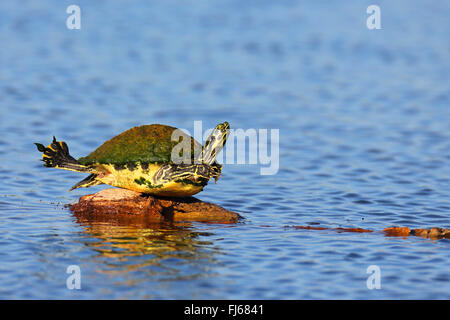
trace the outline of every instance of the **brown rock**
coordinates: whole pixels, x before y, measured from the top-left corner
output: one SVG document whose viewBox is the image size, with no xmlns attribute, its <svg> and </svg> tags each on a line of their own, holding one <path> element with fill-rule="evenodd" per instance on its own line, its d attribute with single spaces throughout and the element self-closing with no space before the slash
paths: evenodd
<svg viewBox="0 0 450 320">
<path fill-rule="evenodd" d="M 180 198 L 163 198 L 146 195 L 130 190 L 116 188 L 114 189 L 107 189 L 81 197 L 79 202 L 68 206 L 76 215 L 91 218 L 97 218 L 103 220 L 107 217 L 114 219 L 126 217 L 143 217 L 149 221 L 193 221 L 223 223 L 235 223 L 242 217 L 238 214 L 227 210 L 215 204 L 204 202 L 192 197 Z"/>
<path fill-rule="evenodd" d="M 296 229 L 315 230 L 331 230 L 339 232 L 346 232 L 365 233 L 369 233 L 374 231 L 366 229 L 358 228 L 334 228 L 332 229 L 324 227 L 320 227 L 302 226 L 292 226 Z"/>
<path fill-rule="evenodd" d="M 417 236 L 427 238 L 428 236 L 428 230 L 426 229 L 414 229 L 413 232 L 414 235 Z"/>
<path fill-rule="evenodd" d="M 294 226 L 292 227 L 296 229 L 313 230 L 327 230 L 330 228 L 323 227 L 319 227 L 303 226 Z"/>
<path fill-rule="evenodd" d="M 384 231 L 385 235 L 390 236 L 409 236 L 411 232 L 411 230 L 407 227 L 388 227 L 390 228 L 386 228 L 382 231 Z"/>
<path fill-rule="evenodd" d="M 435 239 L 450 238 L 450 229 L 448 229 L 433 227 L 435 228 L 425 229 L 416 229 L 412 230 L 412 234 L 416 236 L 433 239 Z"/>
<path fill-rule="evenodd" d="M 412 230 L 407 227 L 391 227 L 383 229 L 383 231 L 386 236 L 398 236 L 402 237 L 413 236 L 417 236 L 432 239 L 444 239 L 442 238 L 450 239 L 450 229 L 440 228 L 437 227 L 428 229 L 412 229 Z M 358 228 L 333 228 L 304 226 L 292 226 L 296 229 L 315 230 L 330 230 L 340 232 L 352 232 L 361 233 L 372 232 L 374 231 L 366 229 Z"/>
<path fill-rule="evenodd" d="M 363 233 L 369 233 L 374 232 L 371 230 L 359 228 L 336 228 L 332 230 L 334 230 L 340 232 L 346 232 Z"/>
</svg>

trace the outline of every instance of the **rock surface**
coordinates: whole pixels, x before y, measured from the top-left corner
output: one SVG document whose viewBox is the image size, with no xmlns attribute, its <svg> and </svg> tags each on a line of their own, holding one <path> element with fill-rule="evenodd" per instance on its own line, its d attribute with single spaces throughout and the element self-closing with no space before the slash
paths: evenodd
<svg viewBox="0 0 450 320">
<path fill-rule="evenodd" d="M 401 237 L 412 236 L 417 236 L 425 238 L 434 239 L 450 239 L 450 229 L 440 228 L 436 227 L 428 229 L 411 229 L 407 227 L 388 227 L 383 230 L 383 233 L 387 236 Z M 296 229 L 313 230 L 330 230 L 338 232 L 345 232 L 368 233 L 374 232 L 376 231 L 366 229 L 358 228 L 332 228 L 322 227 L 300 226 L 292 226 Z"/>
<path fill-rule="evenodd" d="M 163 198 L 146 195 L 130 190 L 116 188 L 114 189 L 106 189 L 93 194 L 82 196 L 76 204 L 69 205 L 70 210 L 74 212 L 75 215 L 90 218 L 111 218 L 136 216 L 143 217 L 147 220 L 152 221 L 193 221 L 223 223 L 235 223 L 242 217 L 238 214 L 225 209 L 215 204 L 204 202 L 192 197 L 182 198 Z"/>
<path fill-rule="evenodd" d="M 392 228 L 387 228 L 383 230 L 387 236 L 417 236 L 425 238 L 434 239 L 450 239 L 450 229 L 440 228 L 436 227 L 427 229 L 410 229 L 407 227 L 390 227 Z"/>
</svg>

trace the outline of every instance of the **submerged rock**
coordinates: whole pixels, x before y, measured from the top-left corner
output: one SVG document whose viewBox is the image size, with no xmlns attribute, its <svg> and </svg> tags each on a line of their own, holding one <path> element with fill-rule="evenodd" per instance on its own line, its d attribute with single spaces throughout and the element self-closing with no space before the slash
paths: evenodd
<svg viewBox="0 0 450 320">
<path fill-rule="evenodd" d="M 385 234 L 389 236 L 411 236 L 409 235 L 417 236 L 425 238 L 434 239 L 450 239 L 450 229 L 440 228 L 436 227 L 427 229 L 410 229 L 406 227 L 392 227 L 384 229 Z"/>
<path fill-rule="evenodd" d="M 450 239 L 450 229 L 440 228 L 436 227 L 428 229 L 411 229 L 407 227 L 389 227 L 382 230 L 386 236 L 400 237 L 415 236 L 432 239 Z M 349 232 L 364 233 L 368 233 L 375 232 L 372 230 L 365 229 L 359 228 L 332 228 L 322 227 L 300 226 L 290 226 L 296 229 L 315 230 L 330 230 L 340 232 Z"/>
<path fill-rule="evenodd" d="M 192 197 L 182 198 L 165 198 L 146 195 L 134 191 L 123 189 L 106 189 L 93 194 L 82 196 L 76 204 L 69 205 L 70 210 L 74 212 L 76 216 L 83 216 L 91 218 L 113 218 L 122 217 L 139 216 L 151 221 L 191 221 L 225 223 L 236 223 L 241 217 L 239 214 L 225 209 L 215 204 L 204 202 Z"/>
<path fill-rule="evenodd" d="M 440 238 L 450 239 L 450 229 L 449 229 L 434 227 L 435 228 L 425 229 L 413 229 L 411 233 L 416 236 L 428 238 L 433 239 L 442 239 Z"/>
<path fill-rule="evenodd" d="M 386 236 L 408 236 L 411 234 L 411 230 L 407 227 L 388 227 L 383 230 Z"/>
</svg>

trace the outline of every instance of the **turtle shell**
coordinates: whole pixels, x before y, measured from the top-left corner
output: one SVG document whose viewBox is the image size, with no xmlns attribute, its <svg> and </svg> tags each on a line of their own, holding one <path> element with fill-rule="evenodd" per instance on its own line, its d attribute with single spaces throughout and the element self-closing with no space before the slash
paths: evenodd
<svg viewBox="0 0 450 320">
<path fill-rule="evenodd" d="M 188 135 L 180 130 L 180 137 L 179 141 L 171 141 L 172 134 L 177 128 L 165 125 L 157 124 L 152 124 L 132 128 L 122 133 L 107 141 L 86 157 L 78 158 L 78 162 L 84 165 L 94 164 L 94 163 L 123 165 L 129 163 L 155 163 L 162 164 L 171 162 L 171 154 L 174 146 L 183 141 L 188 141 L 185 139 L 191 139 L 191 150 L 190 154 L 180 154 L 180 158 L 194 160 L 201 150 L 202 146 L 198 142 Z"/>
</svg>

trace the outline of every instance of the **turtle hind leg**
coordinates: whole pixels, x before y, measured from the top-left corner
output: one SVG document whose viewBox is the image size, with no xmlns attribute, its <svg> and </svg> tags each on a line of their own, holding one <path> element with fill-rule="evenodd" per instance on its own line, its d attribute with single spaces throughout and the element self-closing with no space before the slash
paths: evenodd
<svg viewBox="0 0 450 320">
<path fill-rule="evenodd" d="M 69 191 L 71 191 L 75 189 L 84 187 L 85 188 L 97 185 L 103 184 L 104 183 L 98 180 L 97 179 L 98 174 L 92 174 L 80 181 L 72 187 Z"/>
<path fill-rule="evenodd" d="M 185 181 L 185 182 L 189 180 L 196 184 L 206 185 L 210 178 L 214 178 L 216 181 L 219 177 L 221 172 L 221 165 L 215 164 L 211 166 L 203 163 L 204 164 L 169 164 L 161 167 L 155 174 L 153 178 L 153 182 L 155 185 L 162 184 L 169 181 Z"/>
<path fill-rule="evenodd" d="M 83 165 L 79 163 L 69 154 L 69 150 L 67 144 L 62 141 L 56 141 L 56 137 L 53 137 L 53 142 L 46 147 L 39 143 L 35 143 L 39 151 L 43 153 L 42 161 L 46 167 L 52 167 L 69 170 L 81 172 L 91 172 L 91 168 Z"/>
</svg>

